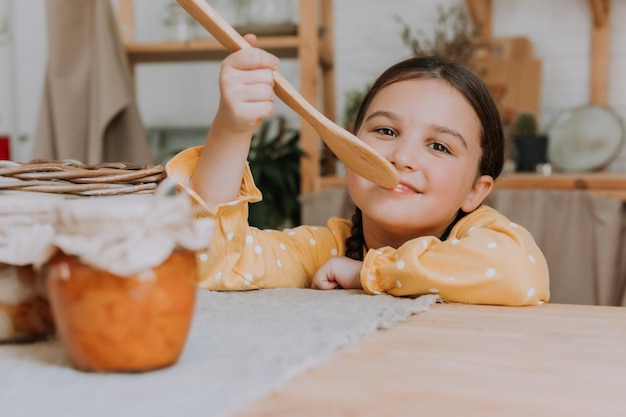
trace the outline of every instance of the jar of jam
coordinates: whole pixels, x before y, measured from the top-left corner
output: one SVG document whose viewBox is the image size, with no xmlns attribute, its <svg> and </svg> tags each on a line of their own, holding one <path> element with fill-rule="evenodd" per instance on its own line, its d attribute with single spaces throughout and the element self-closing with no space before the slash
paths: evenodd
<svg viewBox="0 0 626 417">
<path fill-rule="evenodd" d="M 45 288 L 37 268 L 47 260 L 53 252 L 53 246 L 55 205 L 60 199 L 50 196 L 40 196 L 24 192 L 10 192 L 0 195 L 0 343 L 19 343 L 30 342 L 46 338 L 54 334 L 55 328 Z"/>
<path fill-rule="evenodd" d="M 212 230 L 211 220 L 195 218 L 189 199 L 182 194 L 175 197 L 144 195 L 101 197 L 65 201 L 58 213 L 55 241 L 58 252 L 44 267 L 45 278 L 59 337 L 73 364 L 78 370 L 99 372 L 141 372 L 173 365 L 182 353 L 193 316 L 197 281 L 196 251 L 207 248 Z"/>
<path fill-rule="evenodd" d="M 10 342 L 15 343 L 33 342 L 54 335 L 55 329 L 47 297 L 39 276 L 31 265 L 14 265 L 0 262 L 0 342 L 6 343 Z"/>
</svg>

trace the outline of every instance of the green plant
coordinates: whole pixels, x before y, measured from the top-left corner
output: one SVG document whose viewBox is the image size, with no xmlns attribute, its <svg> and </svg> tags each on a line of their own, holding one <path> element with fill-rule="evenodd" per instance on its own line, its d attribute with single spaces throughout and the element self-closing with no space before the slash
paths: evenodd
<svg viewBox="0 0 626 417">
<path fill-rule="evenodd" d="M 413 55 L 417 57 L 435 55 L 444 56 L 463 63 L 469 64 L 477 49 L 481 46 L 474 41 L 478 32 L 474 26 L 468 12 L 463 4 L 459 4 L 446 7 L 437 5 L 437 18 L 434 31 L 430 36 L 420 29 L 414 30 L 404 20 L 401 16 L 396 15 L 395 18 L 402 26 L 401 36 L 404 43 L 410 48 Z"/>
<path fill-rule="evenodd" d="M 518 114 L 514 122 L 513 127 L 513 136 L 523 136 L 528 137 L 537 136 L 537 121 L 535 116 L 533 113 L 525 111 Z"/>
<path fill-rule="evenodd" d="M 249 223 L 253 226 L 260 228 L 279 228 L 290 222 L 294 225 L 300 224 L 300 206 L 298 200 L 298 196 L 300 192 L 300 158 L 305 155 L 299 146 L 299 131 L 287 128 L 284 117 L 275 117 L 263 121 L 259 129 L 252 138 L 248 161 L 257 186 L 263 194 L 263 200 L 257 203 L 251 204 L 249 208 Z"/>
</svg>

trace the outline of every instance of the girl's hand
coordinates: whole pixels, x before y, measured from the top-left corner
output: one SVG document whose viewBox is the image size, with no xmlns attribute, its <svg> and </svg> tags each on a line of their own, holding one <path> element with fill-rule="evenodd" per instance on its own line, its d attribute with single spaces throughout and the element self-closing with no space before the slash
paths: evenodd
<svg viewBox="0 0 626 417">
<path fill-rule="evenodd" d="M 311 288 L 316 289 L 323 289 L 323 290 L 339 288 L 350 289 L 362 289 L 360 281 L 360 274 L 363 263 L 359 261 L 346 257 L 333 257 L 326 261 L 314 275 Z"/>
<path fill-rule="evenodd" d="M 264 118 L 272 115 L 274 98 L 273 85 L 273 70 L 279 66 L 278 58 L 262 50 L 253 47 L 242 49 L 229 55 L 222 63 L 219 79 L 220 89 L 220 101 L 217 113 L 209 130 L 204 148 L 190 179 L 190 187 L 210 206 L 232 201 L 238 197 L 241 185 L 242 174 L 245 169 L 252 137 Z M 245 35 L 246 41 L 254 46 L 256 39 L 255 35 Z"/>
<path fill-rule="evenodd" d="M 254 48 L 244 48 L 228 56 L 222 63 L 219 80 L 221 94 L 217 117 L 220 121 L 222 126 L 229 126 L 234 134 L 241 134 L 252 135 L 259 126 L 263 118 L 271 116 L 273 109 L 274 94 L 273 87 L 274 83 L 272 71 L 278 69 L 279 61 L 277 57 L 265 51 Z M 244 38 L 253 46 L 256 42 L 256 36 L 247 34 Z"/>
</svg>

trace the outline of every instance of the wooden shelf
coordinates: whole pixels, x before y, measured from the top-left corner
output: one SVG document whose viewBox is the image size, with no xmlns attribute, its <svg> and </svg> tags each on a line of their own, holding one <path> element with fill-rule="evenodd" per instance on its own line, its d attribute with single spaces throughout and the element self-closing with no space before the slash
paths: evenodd
<svg viewBox="0 0 626 417">
<path fill-rule="evenodd" d="M 559 173 L 545 176 L 536 174 L 505 174 L 498 178 L 495 184 L 496 188 L 533 189 L 576 190 L 586 190 L 594 194 L 599 196 L 619 198 L 626 201 L 626 174 L 616 173 Z"/>
<path fill-rule="evenodd" d="M 296 35 L 280 36 L 259 36 L 257 46 L 270 52 L 281 58 L 295 58 L 299 61 L 300 71 L 300 83 L 299 90 L 303 97 L 316 108 L 320 108 L 329 120 L 335 120 L 333 21 L 333 0 L 299 0 L 299 22 Z M 118 21 L 121 37 L 124 44 L 133 78 L 135 74 L 135 65 L 144 63 L 197 61 L 204 60 L 221 60 L 228 54 L 216 40 L 192 40 L 184 42 L 167 42 L 139 43 L 134 40 L 134 0 L 118 0 Z M 301 159 L 301 194 L 317 190 L 326 183 L 321 178 L 320 137 L 308 123 L 302 121 L 300 131 L 300 146 L 307 156 Z"/>
<path fill-rule="evenodd" d="M 215 40 L 194 40 L 183 42 L 164 42 L 144 43 L 130 42 L 125 44 L 125 48 L 129 59 L 133 64 L 175 61 L 220 60 L 226 57 L 227 53 L 223 47 Z M 257 45 L 261 48 L 266 50 L 278 56 L 289 58 L 297 58 L 299 45 L 299 40 L 297 36 L 277 36 L 275 37 L 259 37 Z"/>
</svg>

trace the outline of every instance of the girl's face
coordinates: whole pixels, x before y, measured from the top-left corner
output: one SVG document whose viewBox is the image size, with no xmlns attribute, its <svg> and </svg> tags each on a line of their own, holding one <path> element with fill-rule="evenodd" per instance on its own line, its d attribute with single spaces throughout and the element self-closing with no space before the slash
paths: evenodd
<svg viewBox="0 0 626 417">
<path fill-rule="evenodd" d="M 458 91 L 443 80 L 423 79 L 414 79 L 397 82 L 386 86 L 377 93 L 367 110 L 357 136 L 387 158 L 399 173 L 400 183 L 395 189 L 385 189 L 347 170 L 348 189 L 355 204 L 362 210 L 365 241 L 369 247 L 393 246 L 398 247 L 407 240 L 420 236 L 430 235 L 440 237 L 456 216 L 459 209 L 469 212 L 477 208 L 493 186 L 493 179 L 489 176 L 480 176 L 479 165 L 482 153 L 480 141 L 480 122 L 472 107 Z"/>
</svg>

